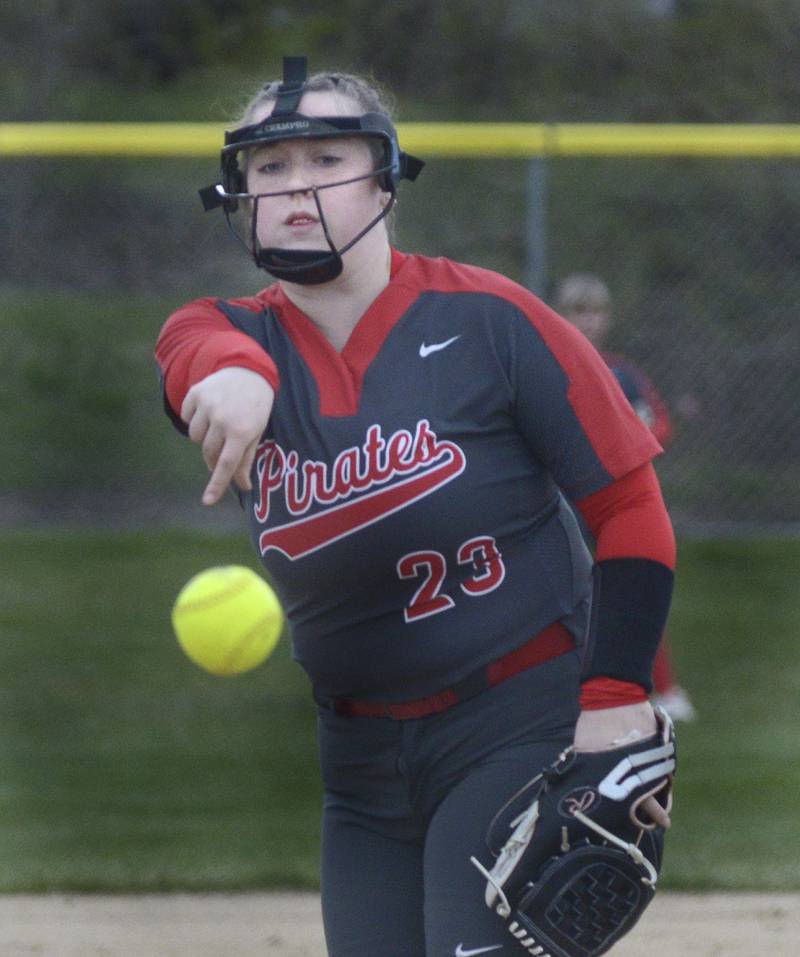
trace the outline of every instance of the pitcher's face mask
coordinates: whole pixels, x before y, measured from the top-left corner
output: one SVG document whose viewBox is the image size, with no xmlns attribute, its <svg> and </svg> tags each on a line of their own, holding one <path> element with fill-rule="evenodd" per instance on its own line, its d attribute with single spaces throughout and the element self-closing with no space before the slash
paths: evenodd
<svg viewBox="0 0 800 957">
<path fill-rule="evenodd" d="M 357 116 L 307 116 L 296 111 L 306 88 L 306 57 L 286 57 L 284 61 L 283 82 L 279 85 L 274 108 L 269 116 L 258 122 L 225 133 L 225 143 L 221 152 L 221 182 L 199 191 L 206 210 L 222 207 L 230 229 L 252 256 L 258 266 L 265 269 L 276 278 L 300 284 L 320 284 L 336 278 L 343 269 L 342 256 L 391 211 L 400 179 L 415 180 L 424 165 L 422 161 L 400 150 L 395 129 L 388 117 L 381 113 L 367 113 Z M 241 161 L 243 152 L 288 140 L 333 139 L 339 137 L 365 137 L 377 144 L 379 156 L 376 167 L 361 175 L 319 185 L 312 183 L 276 191 L 253 193 L 248 191 L 246 177 Z M 318 249 L 288 249 L 261 245 L 257 233 L 259 204 L 272 198 L 298 193 L 311 193 L 327 248 Z M 337 248 L 319 198 L 323 191 L 367 179 L 376 179 L 379 188 L 390 196 L 377 214 L 353 237 Z M 238 211 L 247 224 L 244 232 L 237 230 L 232 218 Z"/>
</svg>

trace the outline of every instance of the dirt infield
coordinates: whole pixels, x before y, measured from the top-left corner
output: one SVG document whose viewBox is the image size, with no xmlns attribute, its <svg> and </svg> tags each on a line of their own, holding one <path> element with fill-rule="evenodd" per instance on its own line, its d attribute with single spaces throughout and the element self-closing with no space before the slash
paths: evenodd
<svg viewBox="0 0 800 957">
<path fill-rule="evenodd" d="M 0 957 L 265 957 L 325 957 L 317 896 L 308 894 L 269 893 L 234 895 L 90 896 L 0 896 Z M 795 957 L 800 951 L 800 895 L 713 894 L 703 895 L 660 893 L 633 932 L 612 951 L 614 957 L 652 957 L 655 953 L 689 957 Z"/>
</svg>

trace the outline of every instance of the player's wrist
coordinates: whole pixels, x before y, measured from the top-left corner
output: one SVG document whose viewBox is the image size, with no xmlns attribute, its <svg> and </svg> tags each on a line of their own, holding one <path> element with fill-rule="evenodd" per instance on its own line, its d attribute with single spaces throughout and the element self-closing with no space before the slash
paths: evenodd
<svg viewBox="0 0 800 957">
<path fill-rule="evenodd" d="M 648 737 L 656 733 L 657 727 L 655 713 L 649 701 L 645 701 L 609 708 L 581 711 L 576 726 L 573 747 L 579 751 L 594 751 L 605 750 L 634 742 L 642 738 Z"/>
</svg>

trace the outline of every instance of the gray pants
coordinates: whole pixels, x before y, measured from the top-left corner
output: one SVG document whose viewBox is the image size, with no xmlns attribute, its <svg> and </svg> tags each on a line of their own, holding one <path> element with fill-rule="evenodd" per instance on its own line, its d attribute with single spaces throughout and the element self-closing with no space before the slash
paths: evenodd
<svg viewBox="0 0 800 957">
<path fill-rule="evenodd" d="M 500 957 L 520 957 L 522 951 L 498 916 L 484 904 L 485 880 L 469 860 L 473 854 L 488 868 L 493 862 L 485 841 L 490 822 L 505 801 L 571 742 L 578 711 L 578 654 L 573 651 L 520 674 L 443 713 L 405 722 L 384 718 L 345 717 L 320 708 L 320 752 L 325 793 L 323 826 L 322 901 L 326 939 L 330 957 L 448 957 L 484 953 Z"/>
</svg>

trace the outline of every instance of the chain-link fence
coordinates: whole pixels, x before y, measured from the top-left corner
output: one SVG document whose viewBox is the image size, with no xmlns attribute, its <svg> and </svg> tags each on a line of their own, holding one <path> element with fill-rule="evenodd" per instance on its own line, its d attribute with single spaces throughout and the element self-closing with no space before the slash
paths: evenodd
<svg viewBox="0 0 800 957">
<path fill-rule="evenodd" d="M 522 282 L 530 281 L 533 256 L 539 293 L 548 301 L 558 280 L 575 269 L 600 275 L 612 290 L 615 320 L 607 346 L 641 364 L 668 403 L 675 427 L 675 440 L 657 464 L 675 524 L 682 534 L 800 529 L 800 334 L 795 316 L 800 290 L 800 159 L 593 157 L 541 159 L 532 179 L 531 159 L 432 158 L 417 183 L 403 185 L 395 228 L 398 247 L 493 267 Z M 0 288 L 5 342 L 3 414 L 7 426 L 0 447 L 8 467 L 1 481 L 3 496 L 52 499 L 54 475 L 62 498 L 98 495 L 106 501 L 174 495 L 200 469 L 196 456 L 177 451 L 160 416 L 151 347 L 167 311 L 196 295 L 247 295 L 269 281 L 249 263 L 217 215 L 203 213 L 195 190 L 216 178 L 215 157 L 203 158 L 4 158 L 0 195 L 6 227 L 0 234 Z"/>
<path fill-rule="evenodd" d="M 800 167 L 797 163 L 735 160 L 673 161 L 560 161 L 553 166 L 550 206 L 550 258 L 553 278 L 576 266 L 599 272 L 608 281 L 616 301 L 617 324 L 610 331 L 611 346 L 641 362 L 667 401 L 675 424 L 675 440 L 658 465 L 674 520 L 680 529 L 751 529 L 800 523 L 800 331 L 796 319 L 800 294 Z"/>
</svg>

